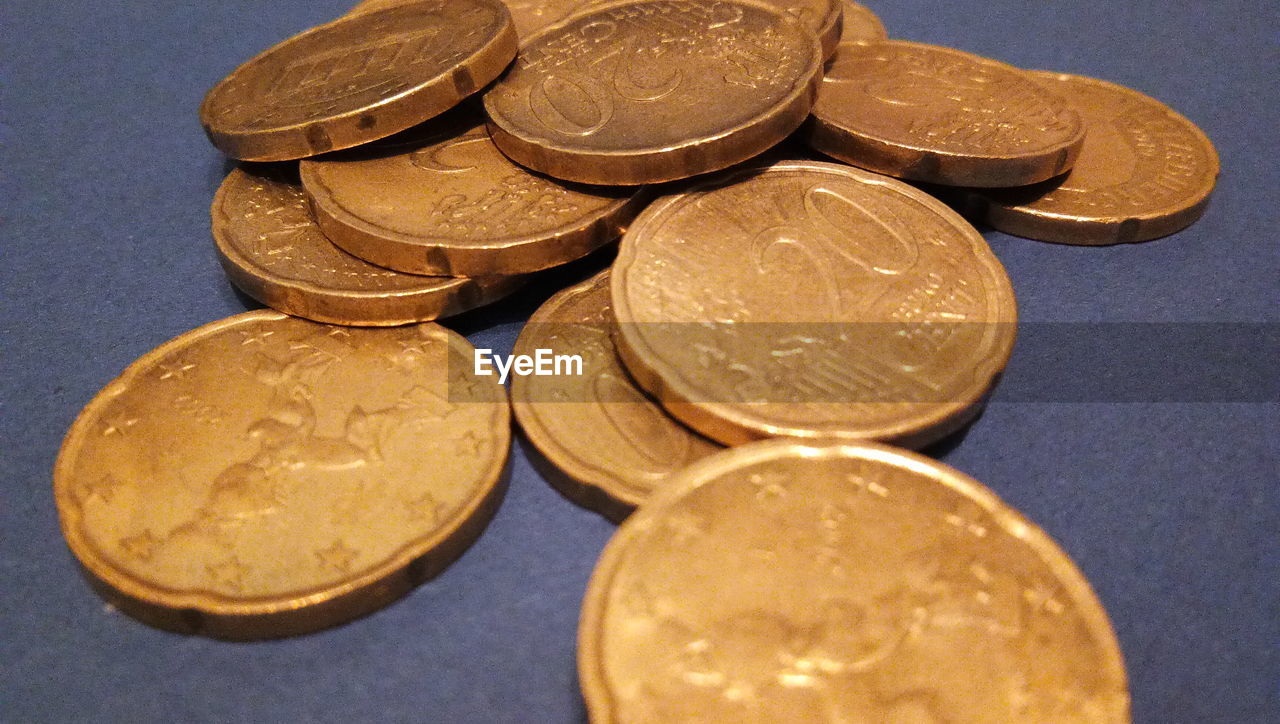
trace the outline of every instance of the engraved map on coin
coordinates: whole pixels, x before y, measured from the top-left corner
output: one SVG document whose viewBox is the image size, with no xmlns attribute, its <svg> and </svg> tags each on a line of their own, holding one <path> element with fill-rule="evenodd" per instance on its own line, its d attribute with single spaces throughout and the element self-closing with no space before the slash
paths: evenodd
<svg viewBox="0 0 1280 724">
<path fill-rule="evenodd" d="M 660 406 L 639 390 L 618 361 L 611 335 L 615 325 L 609 303 L 609 276 L 607 271 L 552 297 L 530 318 L 516 343 L 515 354 L 534 355 L 539 348 L 583 356 L 583 375 L 551 377 L 520 376 L 513 379 L 511 394 L 515 416 L 536 448 L 575 483 L 593 490 L 565 490 L 567 496 L 618 520 L 660 486 L 671 473 L 720 448 L 667 416 Z"/>
<path fill-rule="evenodd" d="M 463 338 L 431 323 L 380 330 L 332 327 L 263 311 L 243 314 L 187 333 L 141 358 L 88 405 L 69 432 L 55 470 L 55 492 L 69 546 L 92 574 L 126 599 L 163 612 L 190 609 L 210 617 L 297 616 L 283 624 L 287 633 L 327 625 L 335 620 L 307 621 L 307 608 L 344 595 L 369 596 L 368 608 L 385 603 L 374 586 L 465 527 L 474 535 L 487 519 L 509 443 L 507 407 L 499 386 L 451 379 L 470 364 L 473 351 Z M 237 637 L 234 619 L 223 629 L 210 620 L 191 626 Z M 450 401 L 451 383 L 471 389 L 470 402 Z"/>
<path fill-rule="evenodd" d="M 821 163 L 780 163 L 769 167 L 744 169 L 654 202 L 626 233 L 613 271 L 612 290 L 620 350 L 629 370 L 679 418 L 726 444 L 775 435 L 815 436 L 830 435 L 894 440 L 907 445 L 926 444 L 965 422 L 1012 352 L 1016 311 L 1010 280 L 980 235 L 952 211 L 925 194 L 894 180 L 847 167 Z"/>
<path fill-rule="evenodd" d="M 1158 101 L 1137 91 L 1093 78 L 1036 71 L 1034 78 L 1068 97 L 1084 117 L 1088 132 L 1078 160 L 1066 177 L 1028 188 L 984 192 L 990 203 L 986 217 L 997 229 L 1032 238 L 1076 244 L 1105 244 L 1151 240 L 1178 231 L 1201 217 L 1215 185 L 1220 163 L 1213 145 L 1195 124 Z"/>
<path fill-rule="evenodd" d="M 821 63 L 813 37 L 781 12 L 760 5 L 730 2 L 699 3 L 679 0 L 612 5 L 576 16 L 527 42 L 511 71 L 484 96 L 494 140 L 503 152 L 523 165 L 557 177 L 589 183 L 633 184 L 670 180 L 720 168 L 750 157 L 781 140 L 800 123 L 812 102 Z"/>
<path fill-rule="evenodd" d="M 1122 724 L 1129 721 L 1127 684 L 1121 653 L 1105 612 L 1080 571 L 1047 535 L 977 482 L 925 457 L 878 445 L 815 447 L 769 440 L 710 456 L 683 471 L 620 528 L 591 577 L 579 631 L 579 671 L 592 722 L 612 722 L 899 722 L 917 724 L 961 724 L 986 722 Z"/>
</svg>

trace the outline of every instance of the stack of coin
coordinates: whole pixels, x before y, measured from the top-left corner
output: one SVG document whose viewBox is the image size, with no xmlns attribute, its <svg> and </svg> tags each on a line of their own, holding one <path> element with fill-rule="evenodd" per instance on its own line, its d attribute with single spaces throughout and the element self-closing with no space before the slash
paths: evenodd
<svg viewBox="0 0 1280 724">
<path fill-rule="evenodd" d="M 88 406 L 68 435 L 54 475 L 66 538 L 103 594 L 137 617 L 165 627 L 229 637 L 283 636 L 341 622 L 390 601 L 449 562 L 479 533 L 498 499 L 509 440 L 508 404 L 495 379 L 474 375 L 475 349 L 433 321 L 499 299 L 530 274 L 578 259 L 621 239 L 612 267 L 550 298 L 519 335 L 516 355 L 573 355 L 580 369 L 554 377 L 514 376 L 510 398 L 538 468 L 571 500 L 626 522 L 592 578 L 580 631 L 581 680 L 594 721 L 996 720 L 1122 722 L 1129 716 L 1123 662 L 1103 610 L 1079 572 L 1049 538 L 979 484 L 914 452 L 959 430 L 978 415 L 1012 353 L 1018 314 L 1010 279 L 983 237 L 959 213 L 908 181 L 959 189 L 963 208 L 1001 230 L 1053 242 L 1100 244 L 1148 240 L 1178 231 L 1204 212 L 1219 166 L 1211 143 L 1188 121 L 1147 96 L 1100 80 L 1024 70 L 952 49 L 890 39 L 872 12 L 848 0 L 632 0 L 572 3 L 561 0 L 367 0 L 336 21 L 286 41 L 239 67 L 210 91 L 199 113 L 213 144 L 242 163 L 213 199 L 213 235 L 230 279 L 278 312 L 251 312 L 192 331 L 144 356 Z"/>
</svg>

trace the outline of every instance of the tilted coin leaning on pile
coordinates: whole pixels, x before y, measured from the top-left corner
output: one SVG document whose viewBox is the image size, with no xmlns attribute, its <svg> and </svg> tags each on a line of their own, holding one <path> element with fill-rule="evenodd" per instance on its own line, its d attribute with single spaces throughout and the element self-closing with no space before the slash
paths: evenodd
<svg viewBox="0 0 1280 724">
<path fill-rule="evenodd" d="M 589 584 L 579 634 L 579 676 L 592 721 L 1129 721 L 1126 669 L 1106 614 L 1081 573 L 1049 536 L 975 480 L 913 451 L 952 434 L 977 417 L 1011 354 L 1018 322 L 1013 286 L 991 248 L 959 212 L 905 181 L 922 182 L 998 230 L 1066 245 L 1140 242 L 1177 232 L 1204 213 L 1219 167 L 1214 147 L 1193 124 L 1152 98 L 1101 80 L 1023 69 L 951 49 L 888 38 L 876 15 L 850 0 L 653 0 L 629 1 L 369 0 L 341 18 L 285 41 L 243 64 L 210 90 L 198 114 L 212 143 L 242 165 L 228 175 L 212 202 L 213 238 L 230 281 L 269 307 L 201 326 L 142 356 L 87 405 L 66 436 L 53 476 L 65 538 L 97 591 L 124 611 L 157 627 L 230 639 L 278 638 L 336 625 L 390 603 L 447 566 L 481 533 L 502 498 L 513 412 L 541 472 L 570 499 L 622 523 Z M 547 268 L 616 253 L 611 267 L 549 299 L 523 329 L 514 351 L 531 358 L 544 349 L 579 363 L 559 376 L 513 375 L 510 396 L 464 338 L 434 321 L 499 300 Z"/>
</svg>

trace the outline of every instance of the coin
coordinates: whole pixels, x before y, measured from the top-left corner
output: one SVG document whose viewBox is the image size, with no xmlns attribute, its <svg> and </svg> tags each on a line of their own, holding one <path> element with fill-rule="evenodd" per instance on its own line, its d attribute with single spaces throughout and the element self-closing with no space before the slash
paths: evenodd
<svg viewBox="0 0 1280 724">
<path fill-rule="evenodd" d="M 514 414 L 529 441 L 556 467 L 547 478 L 569 498 L 614 520 L 621 520 L 659 488 L 669 474 L 720 448 L 676 422 L 636 386 L 618 361 L 611 335 L 615 326 L 609 303 L 609 275 L 607 271 L 557 294 L 534 313 L 516 341 L 514 354 L 534 357 L 541 348 L 549 355 L 577 355 L 582 359 L 580 375 L 514 377 L 511 392 Z"/>
<path fill-rule="evenodd" d="M 1000 187 L 1028 185 L 1059 175 L 1071 167 L 1084 139 L 1084 125 L 1079 115 L 1064 98 L 1014 67 L 957 50 L 911 42 L 891 40 L 872 43 L 842 44 L 829 65 L 804 134 L 817 151 L 860 167 L 901 178 L 957 186 Z"/>
<path fill-rule="evenodd" d="M 584 11 L 609 4 L 615 0 L 506 0 L 519 36 L 522 40 L 531 37 L 542 30 L 571 16 Z M 833 53 L 840 36 L 840 25 L 841 11 L 840 0 L 761 0 L 766 4 L 772 5 L 787 12 L 816 33 L 822 45 L 824 58 Z M 368 0 L 372 2 L 387 2 L 391 0 Z"/>
<path fill-rule="evenodd" d="M 356 256 L 385 267 L 409 273 L 473 276 L 522 274 L 554 266 L 579 258 L 619 237 L 623 228 L 640 210 L 641 194 L 637 187 L 592 187 L 558 182 L 533 173 L 509 161 L 491 142 L 480 116 L 461 109 L 436 123 L 373 147 L 302 162 L 301 177 L 321 228 L 333 242 Z"/>
<path fill-rule="evenodd" d="M 875 13 L 865 6 L 851 0 L 842 0 L 843 12 L 843 27 L 840 36 L 840 43 L 853 42 L 866 42 L 883 40 L 889 37 L 881 21 Z"/>
<path fill-rule="evenodd" d="M 875 444 L 814 446 L 786 441 L 768 441 L 717 453 L 676 474 L 617 531 L 590 578 L 579 627 L 579 676 L 592 722 L 992 722 L 1121 724 L 1130 721 L 1128 686 L 1122 655 L 1105 610 L 1073 561 L 1045 532 L 978 482 L 930 458 Z"/>
<path fill-rule="evenodd" d="M 99 592 L 125 612 L 159 627 L 223 638 L 245 639 L 292 635 L 340 623 L 387 604 L 455 559 L 482 530 L 501 499 L 501 476 L 509 450 L 509 413 L 503 389 L 495 383 L 465 376 L 475 350 L 460 336 L 432 323 L 388 329 L 336 328 L 262 309 L 212 323 L 168 341 L 131 365 L 82 411 L 65 438 L 54 471 L 54 493 L 66 540 Z"/>
<path fill-rule="evenodd" d="M 516 53 L 516 38 L 507 9 L 497 0 L 426 0 L 343 17 L 282 42 L 240 66 L 208 92 L 200 109 L 200 118 L 212 143 L 228 155 L 242 160 L 265 161 L 296 159 L 364 143 L 393 134 L 439 114 L 496 79 Z"/>
<path fill-rule="evenodd" d="M 306 196 L 299 184 L 287 182 L 282 173 L 264 169 L 237 169 L 227 176 L 215 196 L 211 211 L 213 234 L 223 267 L 235 285 L 250 296 L 281 312 L 321 322 L 366 326 L 391 326 L 451 316 L 495 300 L 515 289 L 522 280 L 512 277 L 461 278 L 420 276 L 400 273 L 369 264 L 340 250 L 327 239 L 311 216 Z"/>
<path fill-rule="evenodd" d="M 815 162 L 785 162 L 766 167 L 746 167 L 695 184 L 686 192 L 661 198 L 644 211 L 624 236 L 610 285 L 620 355 L 634 378 L 680 420 L 726 445 L 774 436 L 876 439 L 917 447 L 937 440 L 972 420 L 1010 355 L 1016 331 L 1016 306 L 1009 278 L 979 233 L 942 203 L 902 182 L 846 166 Z"/>
<path fill-rule="evenodd" d="M 1070 100 L 1081 113 L 1089 131 L 1077 162 L 1066 176 L 1033 187 L 977 193 L 974 199 L 984 217 L 996 229 L 1028 238 L 1070 244 L 1097 245 L 1146 241 L 1166 236 L 1194 223 L 1205 212 L 1220 169 L 1214 145 L 1195 124 L 1158 101 L 1139 92 L 1101 80 L 1057 73 L 1035 72 L 1034 78 Z"/>
<path fill-rule="evenodd" d="M 522 165 L 559 178 L 586 183 L 630 185 L 673 180 L 715 170 L 746 160 L 787 137 L 802 121 L 811 106 L 821 70 L 820 50 L 812 33 L 773 7 L 742 2 L 694 2 L 690 0 L 660 0 L 612 5 L 574 16 L 528 40 L 511 70 L 484 97 L 491 135 L 502 152 Z"/>
<path fill-rule="evenodd" d="M 815 33 L 819 40 L 823 60 L 828 59 L 833 55 L 842 35 L 842 22 L 844 10 L 850 3 L 846 0 L 764 0 L 769 4 L 779 7 Z"/>
</svg>

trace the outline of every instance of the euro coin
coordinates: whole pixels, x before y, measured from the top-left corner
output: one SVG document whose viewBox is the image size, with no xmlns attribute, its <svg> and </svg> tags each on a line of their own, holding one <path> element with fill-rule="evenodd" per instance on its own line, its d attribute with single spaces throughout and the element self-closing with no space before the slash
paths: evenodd
<svg viewBox="0 0 1280 724">
<path fill-rule="evenodd" d="M 610 5 L 574 16 L 526 41 L 513 68 L 484 96 L 492 138 L 502 152 L 521 165 L 558 178 L 585 183 L 631 185 L 675 180 L 741 163 L 779 142 L 801 124 L 811 107 L 821 71 L 821 53 L 814 34 L 778 9 L 760 4 L 733 1 L 709 3 L 686 0 L 657 0 Z"/>
<path fill-rule="evenodd" d="M 1073 165 L 1086 133 L 1079 113 L 1061 96 L 1015 67 L 956 50 L 906 41 L 888 41 L 842 44 L 829 65 L 804 134 L 813 149 L 853 165 L 900 178 L 947 185 L 977 187 L 1023 186 L 1061 175 Z"/>
<path fill-rule="evenodd" d="M 1075 563 L 1045 532 L 978 482 L 929 458 L 881 445 L 815 445 L 769 440 L 718 453 L 676 474 L 620 528 L 605 550 L 588 584 L 579 630 L 579 677 L 592 722 L 946 722 L 961 724 L 990 722 L 1124 724 L 1130 721 L 1127 679 L 1121 652 L 1104 608 Z"/>
<path fill-rule="evenodd" d="M 510 275 L 536 271 L 575 260 L 618 238 L 623 228 L 640 210 L 641 190 L 636 187 L 595 187 L 559 182 L 531 172 L 507 159 L 491 142 L 480 115 L 460 109 L 432 123 L 371 146 L 302 162 L 301 177 L 321 228 L 332 241 L 352 254 L 381 266 L 416 274 L 472 276 Z"/>
<path fill-rule="evenodd" d="M 82 411 L 67 434 L 54 469 L 54 493 L 67 543 L 100 593 L 126 613 L 163 628 L 224 638 L 245 639 L 293 635 L 341 623 L 383 606 L 448 565 L 478 536 L 497 506 L 509 444 L 509 412 L 504 390 L 494 382 L 467 375 L 475 351 L 464 338 L 432 323 L 386 329 L 347 328 L 320 324 L 269 311 L 254 311 L 212 323 L 169 341 L 132 364 Z"/>
<path fill-rule="evenodd" d="M 851 0 L 842 0 L 843 12 L 843 23 L 840 38 L 840 43 L 855 42 L 869 42 L 887 39 L 888 35 L 879 17 L 867 7 Z"/>
<path fill-rule="evenodd" d="M 1067 175 L 1029 188 L 979 192 L 974 196 L 984 218 L 996 229 L 1027 238 L 1070 244 L 1097 245 L 1147 241 L 1177 232 L 1198 220 L 1207 208 L 1219 171 L 1219 160 L 1213 144 L 1195 124 L 1155 99 L 1134 90 L 1105 81 L 1073 75 L 1038 72 L 1033 77 L 1070 100 L 1083 116 L 1088 132 L 1078 160 Z"/>
<path fill-rule="evenodd" d="M 607 270 L 550 298 L 528 321 L 515 344 L 515 354 L 535 359 L 541 349 L 546 357 L 574 355 L 582 361 L 575 374 L 514 377 L 510 393 L 514 414 L 529 441 L 554 467 L 546 478 L 569 498 L 614 520 L 622 519 L 657 490 L 671 473 L 720 448 L 677 422 L 636 386 L 618 361 L 612 339 L 614 324 L 610 307 L 609 276 Z"/>
<path fill-rule="evenodd" d="M 320 322 L 362 326 L 392 326 L 450 316 L 496 300 L 521 284 L 519 278 L 495 276 L 479 279 L 409 275 L 369 264 L 342 251 L 330 242 L 313 219 L 303 189 L 281 172 L 257 168 L 232 170 L 218 190 L 211 209 L 213 235 L 223 267 L 234 284 L 250 296 L 279 311 Z"/>
<path fill-rule="evenodd" d="M 232 158 L 253 161 L 290 160 L 358 145 L 396 133 L 442 113 L 495 79 L 515 56 L 517 44 L 509 13 L 499 0 L 425 0 L 347 16 L 288 39 L 241 65 L 209 91 L 200 108 L 200 119 L 212 143 Z"/>
<path fill-rule="evenodd" d="M 684 192 L 663 197 L 647 208 L 625 234 L 611 276 L 611 299 L 618 323 L 618 350 L 630 373 L 676 417 L 711 438 L 730 445 L 773 436 L 875 439 L 915 447 L 935 442 L 973 419 L 1012 353 L 1017 315 L 1013 290 L 1003 268 L 978 232 L 943 203 L 899 181 L 846 166 L 816 162 L 784 162 L 765 167 L 749 166 L 699 182 Z"/>
</svg>

